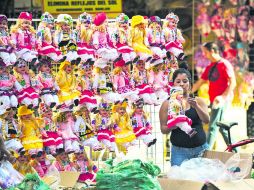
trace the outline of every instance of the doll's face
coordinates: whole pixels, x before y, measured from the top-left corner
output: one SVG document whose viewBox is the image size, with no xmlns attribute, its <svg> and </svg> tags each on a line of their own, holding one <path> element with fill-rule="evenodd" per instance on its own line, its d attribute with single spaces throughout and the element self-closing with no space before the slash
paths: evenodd
<svg viewBox="0 0 254 190">
<path fill-rule="evenodd" d="M 85 159 L 85 157 L 83 152 L 79 152 L 81 153 L 75 153 L 75 156 L 78 161 L 84 161 Z"/>
<path fill-rule="evenodd" d="M 84 70 L 84 75 L 86 76 L 90 76 L 88 77 L 92 76 L 92 67 L 86 67 Z"/>
<path fill-rule="evenodd" d="M 7 31 L 8 29 L 8 22 L 6 20 L 2 20 L 4 21 L 0 22 L 0 29 L 3 30 Z"/>
<path fill-rule="evenodd" d="M 91 24 L 91 22 L 89 21 L 84 22 L 82 23 L 83 25 L 86 29 L 90 28 Z"/>
<path fill-rule="evenodd" d="M 179 73 L 174 81 L 174 86 L 178 87 L 182 87 L 183 89 L 183 93 L 186 95 L 190 89 L 191 85 L 190 87 L 190 82 L 187 75 L 184 73 L 179 74 L 181 73 Z"/>
<path fill-rule="evenodd" d="M 129 23 L 120 23 L 119 26 L 121 28 L 127 29 L 129 25 L 127 24 Z"/>
<path fill-rule="evenodd" d="M 61 29 L 65 32 L 69 32 L 71 27 L 69 27 L 71 26 L 66 23 L 65 23 L 61 25 Z"/>
<path fill-rule="evenodd" d="M 66 118 L 72 118 L 73 117 L 72 112 L 68 111 L 69 112 L 65 112 Z"/>
<path fill-rule="evenodd" d="M 105 67 L 101 69 L 102 73 L 106 74 L 110 72 L 109 71 L 110 67 L 108 66 Z"/>
<path fill-rule="evenodd" d="M 60 154 L 56 157 L 60 160 L 63 161 L 68 161 L 69 158 L 67 153 L 64 152 Z"/>
<path fill-rule="evenodd" d="M 39 162 L 45 161 L 46 157 L 46 154 L 44 153 L 41 155 L 36 157 L 36 160 Z"/>
<path fill-rule="evenodd" d="M 32 114 L 28 114 L 30 115 L 25 115 L 19 117 L 23 120 L 30 120 L 32 118 Z"/>
<path fill-rule="evenodd" d="M 21 74 L 25 74 L 27 72 L 28 68 L 28 66 L 26 65 L 19 65 L 16 67 L 16 71 Z"/>
<path fill-rule="evenodd" d="M 130 71 L 130 65 L 125 65 L 122 67 L 122 71 L 126 73 L 129 73 Z"/>
<path fill-rule="evenodd" d="M 119 107 L 118 109 L 117 107 L 117 112 L 118 112 L 120 116 L 122 116 L 126 113 L 126 109 L 123 107 Z"/>
<path fill-rule="evenodd" d="M 51 110 L 47 110 L 44 114 L 43 112 L 43 117 L 48 118 L 52 118 L 53 114 Z"/>
<path fill-rule="evenodd" d="M 65 66 L 65 69 L 64 69 L 67 74 L 70 74 L 71 73 L 73 69 L 71 65 L 69 65 Z"/>
<path fill-rule="evenodd" d="M 6 67 L 1 67 L 0 65 L 0 75 L 6 74 L 7 72 L 7 71 Z"/>
<path fill-rule="evenodd" d="M 47 26 L 50 30 L 54 28 L 54 24 L 52 23 L 47 23 Z"/>
<path fill-rule="evenodd" d="M 141 109 L 140 107 L 135 109 L 135 113 L 140 115 L 143 114 L 143 106 Z"/>
<path fill-rule="evenodd" d="M 183 97 L 183 93 L 182 92 L 178 92 L 176 95 L 176 99 L 179 101 L 182 101 Z"/>
<path fill-rule="evenodd" d="M 44 72 L 49 74 L 51 71 L 50 67 L 46 64 L 43 64 L 40 69 L 41 72 Z"/>
<path fill-rule="evenodd" d="M 25 155 L 21 155 L 17 158 L 18 162 L 23 163 L 27 163 L 28 161 L 28 157 Z"/>
<path fill-rule="evenodd" d="M 145 62 L 141 61 L 139 61 L 136 65 L 137 69 L 140 71 L 144 71 L 145 69 Z"/>
<path fill-rule="evenodd" d="M 102 117 L 108 117 L 109 115 L 109 110 L 104 109 L 100 109 L 99 112 Z"/>
<path fill-rule="evenodd" d="M 169 19 L 168 23 L 168 27 L 171 28 L 176 28 L 177 26 L 177 22 L 173 19 Z"/>
<path fill-rule="evenodd" d="M 171 61 L 170 64 L 170 68 L 175 69 L 173 70 L 177 70 L 179 67 L 178 66 L 178 62 L 176 61 Z"/>
<path fill-rule="evenodd" d="M 25 30 L 29 30 L 29 29 L 31 25 L 31 21 L 27 20 L 23 20 L 21 26 L 22 29 Z"/>
</svg>

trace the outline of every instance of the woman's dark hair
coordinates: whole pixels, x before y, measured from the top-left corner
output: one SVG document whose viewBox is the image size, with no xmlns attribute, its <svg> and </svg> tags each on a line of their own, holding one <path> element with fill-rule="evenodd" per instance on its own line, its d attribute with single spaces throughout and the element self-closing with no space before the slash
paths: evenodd
<svg viewBox="0 0 254 190">
<path fill-rule="evenodd" d="M 215 53 L 219 53 L 219 49 L 218 45 L 213 42 L 206 42 L 208 43 L 204 43 L 203 46 L 204 47 L 208 50 L 210 50 L 208 51 L 214 50 Z"/>
<path fill-rule="evenodd" d="M 192 81 L 191 83 L 192 79 L 191 81 L 191 75 L 189 71 L 185 68 L 181 68 L 181 63 L 179 66 L 180 68 L 178 69 L 174 72 L 172 78 L 174 84 L 175 80 L 179 74 L 186 74 L 188 79 L 191 85 Z M 186 66 L 185 64 L 184 67 Z"/>
</svg>

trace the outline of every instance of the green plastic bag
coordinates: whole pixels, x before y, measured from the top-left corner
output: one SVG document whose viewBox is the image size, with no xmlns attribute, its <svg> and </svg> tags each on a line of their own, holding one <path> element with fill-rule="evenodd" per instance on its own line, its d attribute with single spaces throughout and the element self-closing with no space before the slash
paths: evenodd
<svg viewBox="0 0 254 190">
<path fill-rule="evenodd" d="M 96 181 L 96 188 L 99 190 L 128 190 L 132 189 L 143 190 L 161 190 L 160 184 L 157 180 L 157 176 L 159 175 L 161 171 L 159 167 L 151 163 L 144 163 L 140 160 L 127 160 L 120 163 L 114 167 L 112 160 L 106 161 L 107 167 L 97 172 Z"/>
</svg>

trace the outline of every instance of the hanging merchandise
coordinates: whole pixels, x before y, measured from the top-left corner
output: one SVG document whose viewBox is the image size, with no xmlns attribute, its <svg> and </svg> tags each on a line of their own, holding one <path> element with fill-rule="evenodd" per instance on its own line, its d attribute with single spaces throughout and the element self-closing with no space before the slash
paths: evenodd
<svg viewBox="0 0 254 190">
<path fill-rule="evenodd" d="M 210 23 L 210 19 L 211 19 L 207 12 L 208 10 L 207 11 L 207 6 L 205 6 L 205 4 L 200 3 L 197 8 L 199 13 L 199 14 L 196 19 L 196 23 L 197 27 L 201 33 L 203 35 L 201 36 L 207 37 L 211 31 Z"/>
</svg>

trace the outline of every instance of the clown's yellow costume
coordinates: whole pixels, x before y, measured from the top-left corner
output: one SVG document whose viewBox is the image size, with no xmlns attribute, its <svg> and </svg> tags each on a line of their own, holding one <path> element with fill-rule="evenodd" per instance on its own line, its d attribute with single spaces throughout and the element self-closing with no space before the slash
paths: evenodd
<svg viewBox="0 0 254 190">
<path fill-rule="evenodd" d="M 144 17 L 140 15 L 137 15 L 132 17 L 131 26 L 130 36 L 129 43 L 137 54 L 139 55 L 142 60 L 148 59 L 149 57 L 151 58 L 153 53 L 152 52 L 147 46 L 148 42 L 146 36 L 145 22 Z"/>
<path fill-rule="evenodd" d="M 42 150 L 43 146 L 43 145 L 40 132 L 40 126 L 39 122 L 33 115 L 33 111 L 27 108 L 27 106 L 22 106 L 18 108 L 18 112 L 17 116 L 19 117 L 19 126 L 21 130 L 21 141 L 23 145 L 25 150 L 27 150 L 30 155 L 37 154 L 37 152 Z"/>
<path fill-rule="evenodd" d="M 69 74 L 65 71 L 66 67 L 71 65 L 71 63 L 67 61 L 63 61 L 65 62 L 62 62 L 59 68 L 59 72 L 57 74 L 56 78 L 57 84 L 58 84 L 61 91 L 59 94 L 58 93 L 60 104 L 65 103 L 68 105 L 69 105 L 79 97 L 80 93 L 77 89 L 76 91 L 78 84 L 76 78 L 72 70 L 71 74 L 70 72 Z"/>
<path fill-rule="evenodd" d="M 125 146 L 125 147 L 129 145 L 129 143 L 133 142 L 136 138 L 131 125 L 131 120 L 129 114 L 125 111 L 124 115 L 120 115 L 118 112 L 118 108 L 122 108 L 126 110 L 127 106 L 127 102 L 122 102 L 124 103 L 119 103 L 115 105 L 112 107 L 112 111 L 113 113 L 111 117 L 114 124 L 118 126 L 119 130 L 115 130 L 114 135 L 115 133 L 115 140 L 117 144 L 121 144 Z"/>
</svg>

